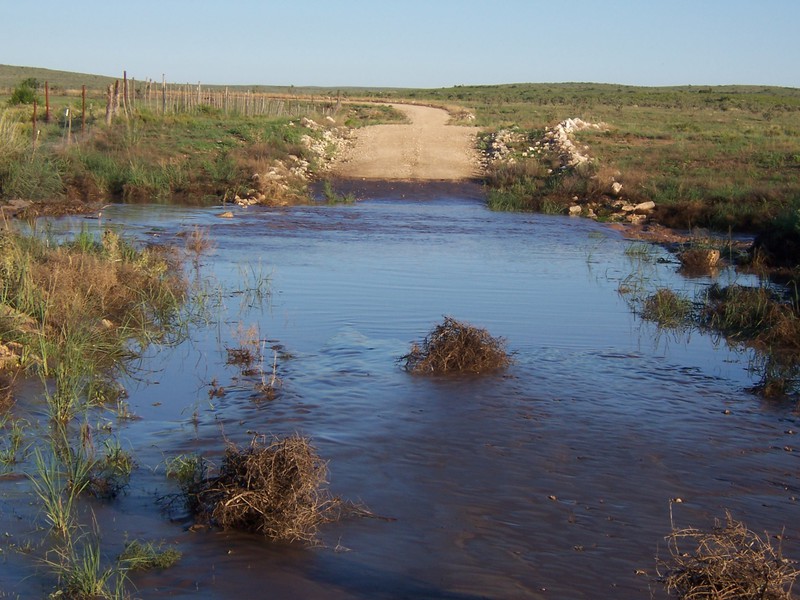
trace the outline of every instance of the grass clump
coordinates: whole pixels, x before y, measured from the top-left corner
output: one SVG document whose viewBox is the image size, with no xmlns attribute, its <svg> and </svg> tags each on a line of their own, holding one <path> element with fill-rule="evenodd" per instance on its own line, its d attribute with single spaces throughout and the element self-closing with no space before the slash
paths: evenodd
<svg viewBox="0 0 800 600">
<path fill-rule="evenodd" d="M 131 597 L 124 588 L 127 581 L 127 572 L 116 563 L 105 560 L 98 540 L 84 539 L 80 538 L 72 540 L 52 550 L 45 562 L 58 578 L 58 590 L 48 597 L 55 598 L 65 598 L 71 600 L 123 600 Z"/>
<path fill-rule="evenodd" d="M 417 374 L 440 374 L 465 372 L 478 373 L 491 371 L 507 367 L 512 360 L 505 350 L 505 339 L 493 337 L 485 330 L 456 320 L 451 317 L 445 317 L 443 323 L 436 326 L 420 344 L 413 344 L 410 352 L 401 358 L 407 371 Z"/>
<path fill-rule="evenodd" d="M 794 562 L 783 557 L 780 545 L 774 547 L 767 533 L 761 536 L 751 531 L 742 523 L 734 520 L 728 512 L 723 524 L 718 521 L 710 532 L 696 529 L 674 529 L 666 538 L 670 556 L 668 560 L 659 562 L 659 571 L 665 571 L 660 577 L 669 593 L 680 599 L 705 600 L 791 600 L 793 584 L 799 573 Z"/>
<path fill-rule="evenodd" d="M 136 539 L 126 544 L 125 548 L 118 558 L 118 562 L 123 565 L 129 570 L 139 570 L 162 569 L 168 568 L 174 565 L 181 558 L 182 553 L 176 549 L 171 547 L 164 549 L 164 544 L 155 544 L 152 542 L 141 542 Z"/>
<path fill-rule="evenodd" d="M 226 529 L 234 529 L 258 533 L 275 540 L 314 542 L 316 537 L 318 526 L 332 518 L 333 511 L 340 503 L 322 487 L 326 482 L 327 466 L 306 438 L 295 435 L 284 438 L 274 438 L 268 442 L 256 437 L 245 449 L 231 444 L 227 449 L 222 464 L 214 476 L 206 477 L 200 461 L 183 461 L 172 469 L 178 477 L 187 500 L 187 506 L 196 517 Z"/>
<path fill-rule="evenodd" d="M 336 190 L 330 180 L 325 180 L 323 183 L 321 192 L 323 198 L 327 204 L 352 204 L 356 202 L 356 197 L 352 192 L 346 193 L 341 193 Z"/>
<path fill-rule="evenodd" d="M 797 303 L 788 302 L 766 287 L 748 287 L 737 285 L 722 287 L 715 285 L 708 290 L 704 306 L 698 318 L 700 326 L 721 333 L 729 342 L 750 346 L 756 350 L 761 367 L 756 367 L 763 377 L 754 390 L 763 396 L 775 398 L 784 397 L 797 390 L 798 382 L 798 371 L 800 367 L 800 315 Z"/>
<path fill-rule="evenodd" d="M 738 285 L 732 285 L 725 287 L 714 285 L 707 292 L 705 306 L 701 315 L 701 321 L 706 327 L 720 332 L 732 341 L 744 342 L 772 352 L 790 353 L 800 358 L 800 315 L 792 304 L 784 301 L 767 287 L 749 287 Z"/>
<path fill-rule="evenodd" d="M 683 326 L 691 322 L 693 304 L 691 300 L 681 296 L 669 289 L 662 288 L 646 298 L 641 306 L 641 318 L 656 322 L 660 327 L 669 328 L 675 328 Z"/>
</svg>

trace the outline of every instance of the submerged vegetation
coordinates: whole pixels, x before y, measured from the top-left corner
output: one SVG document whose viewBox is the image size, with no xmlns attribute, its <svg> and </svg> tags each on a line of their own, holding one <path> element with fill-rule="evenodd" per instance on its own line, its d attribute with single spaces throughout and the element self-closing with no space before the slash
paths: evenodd
<svg viewBox="0 0 800 600">
<path fill-rule="evenodd" d="M 682 296 L 671 290 L 662 288 L 639 300 L 632 298 L 635 308 L 643 319 L 654 321 L 663 329 L 686 329 L 694 327 L 722 337 L 733 346 L 741 345 L 753 348 L 761 365 L 762 381 L 755 389 L 764 396 L 773 397 L 790 395 L 799 392 L 798 367 L 800 363 L 800 311 L 796 297 L 786 297 L 766 286 L 752 287 L 733 284 L 723 287 L 715 283 L 693 300 Z"/>
</svg>

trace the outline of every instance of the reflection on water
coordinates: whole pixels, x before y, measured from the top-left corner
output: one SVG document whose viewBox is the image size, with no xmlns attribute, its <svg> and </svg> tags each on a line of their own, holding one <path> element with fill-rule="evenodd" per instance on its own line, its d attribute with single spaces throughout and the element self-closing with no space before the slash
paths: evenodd
<svg viewBox="0 0 800 600">
<path fill-rule="evenodd" d="M 209 598 L 270 596 L 276 598 L 647 598 L 649 581 L 637 569 L 654 574 L 655 554 L 669 528 L 669 498 L 685 500 L 673 508 L 679 525 L 707 526 L 727 508 L 756 530 L 785 531 L 787 555 L 797 549 L 795 517 L 800 487 L 795 437 L 797 418 L 787 407 L 765 404 L 743 390 L 753 382 L 746 368 L 748 358 L 718 347 L 703 335 L 665 336 L 633 316 L 617 288 L 640 266 L 625 251 L 629 243 L 592 221 L 548 216 L 489 212 L 475 191 L 437 191 L 424 197 L 405 191 L 348 206 L 237 210 L 234 220 L 217 219 L 218 210 L 174 207 L 111 206 L 102 220 L 66 219 L 52 222 L 53 232 L 111 225 L 146 240 L 181 243 L 177 234 L 195 226 L 208 228 L 214 249 L 201 258 L 200 274 L 218 282 L 223 305 L 212 309 L 214 320 L 177 348 L 152 349 L 137 378 L 128 382 L 130 406 L 141 420 L 120 424 L 119 434 L 139 461 L 129 493 L 109 506 L 95 506 L 103 536 L 111 548 L 127 537 L 177 542 L 185 557 L 175 568 L 134 578 L 141 597 Z M 332 492 L 365 503 L 380 519 L 348 519 L 323 529 L 324 548 L 311 549 L 275 544 L 237 533 L 191 532 L 157 512 L 155 496 L 174 490 L 163 475 L 163 459 L 194 450 L 218 459 L 226 441 L 247 441 L 253 433 L 282 434 L 297 431 L 309 436 L 329 465 Z M 445 316 L 451 315 L 505 337 L 516 362 L 506 373 L 484 377 L 422 379 L 403 372 L 396 360 Z M 267 343 L 263 371 L 272 371 L 271 343 L 282 345 L 276 369 L 283 384 L 275 401 L 253 402 L 259 375 L 243 376 L 226 363 L 226 348 L 238 345 L 237 331 L 252 326 Z M 650 261 L 642 281 L 683 286 L 703 285 L 677 279 L 674 264 Z M 269 276 L 270 296 L 264 301 L 230 292 L 253 286 L 241 282 Z M 0 587 L 21 591 L 25 585 L 3 565 Z M 227 389 L 223 397 L 208 397 L 212 379 Z"/>
</svg>

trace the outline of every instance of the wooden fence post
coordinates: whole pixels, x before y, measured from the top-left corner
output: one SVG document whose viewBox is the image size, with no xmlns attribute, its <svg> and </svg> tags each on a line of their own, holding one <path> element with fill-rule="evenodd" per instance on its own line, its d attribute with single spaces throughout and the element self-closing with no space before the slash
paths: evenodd
<svg viewBox="0 0 800 600">
<path fill-rule="evenodd" d="M 115 80 L 113 89 L 112 112 L 113 116 L 116 117 L 119 111 L 120 105 L 120 99 L 121 91 L 119 83 L 119 80 Z"/>
<path fill-rule="evenodd" d="M 123 72 L 123 81 L 122 104 L 123 108 L 126 118 L 128 115 L 128 85 L 127 72 L 125 69 Z"/>
<path fill-rule="evenodd" d="M 82 137 L 85 133 L 86 115 L 86 86 L 85 83 L 82 87 L 82 102 L 81 125 L 81 131 Z"/>
<path fill-rule="evenodd" d="M 111 124 L 113 114 L 113 85 L 109 83 L 107 90 L 106 107 L 106 111 L 105 122 L 107 126 L 110 126 Z"/>
<path fill-rule="evenodd" d="M 72 141 L 72 132 L 71 134 L 72 126 L 72 116 L 71 109 L 68 107 L 65 112 L 65 116 L 67 121 L 67 144 L 70 145 Z"/>
<path fill-rule="evenodd" d="M 162 114 L 166 114 L 166 85 L 165 74 L 162 74 Z"/>
<path fill-rule="evenodd" d="M 49 83 L 47 80 L 45 83 L 45 98 L 46 104 L 45 123 L 50 123 L 50 113 L 49 90 Z"/>
<path fill-rule="evenodd" d="M 36 146 L 37 136 L 37 102 L 34 98 L 33 105 L 32 128 L 32 139 L 33 149 L 35 150 Z"/>
</svg>

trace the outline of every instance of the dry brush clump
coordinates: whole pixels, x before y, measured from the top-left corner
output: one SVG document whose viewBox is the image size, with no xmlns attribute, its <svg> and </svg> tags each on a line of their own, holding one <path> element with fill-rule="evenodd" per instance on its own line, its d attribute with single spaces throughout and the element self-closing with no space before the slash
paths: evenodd
<svg viewBox="0 0 800 600">
<path fill-rule="evenodd" d="M 717 521 L 712 531 L 702 531 L 693 528 L 673 530 L 666 538 L 670 555 L 668 560 L 659 560 L 659 575 L 668 592 L 683 600 L 791 600 L 793 583 L 800 572 L 796 567 L 796 562 L 783 557 L 781 545 L 774 546 L 768 534 L 758 535 L 727 513 L 724 524 Z"/>
<path fill-rule="evenodd" d="M 192 496 L 187 498 L 187 506 L 198 520 L 206 521 L 225 529 L 234 529 L 258 533 L 275 540 L 315 542 L 319 525 L 338 518 L 342 504 L 325 489 L 327 466 L 307 439 L 297 434 L 283 438 L 274 438 L 268 442 L 258 437 L 254 438 L 248 447 L 241 448 L 232 444 L 227 449 L 222 463 L 216 475 L 194 480 L 188 488 Z"/>
<path fill-rule="evenodd" d="M 413 344 L 410 352 L 401 358 L 407 371 L 417 374 L 442 374 L 458 372 L 480 373 L 506 368 L 511 362 L 511 358 L 505 349 L 505 339 L 497 337 L 492 337 L 488 331 L 456 320 L 451 317 L 445 317 L 443 323 L 436 326 L 420 344 Z"/>
</svg>

